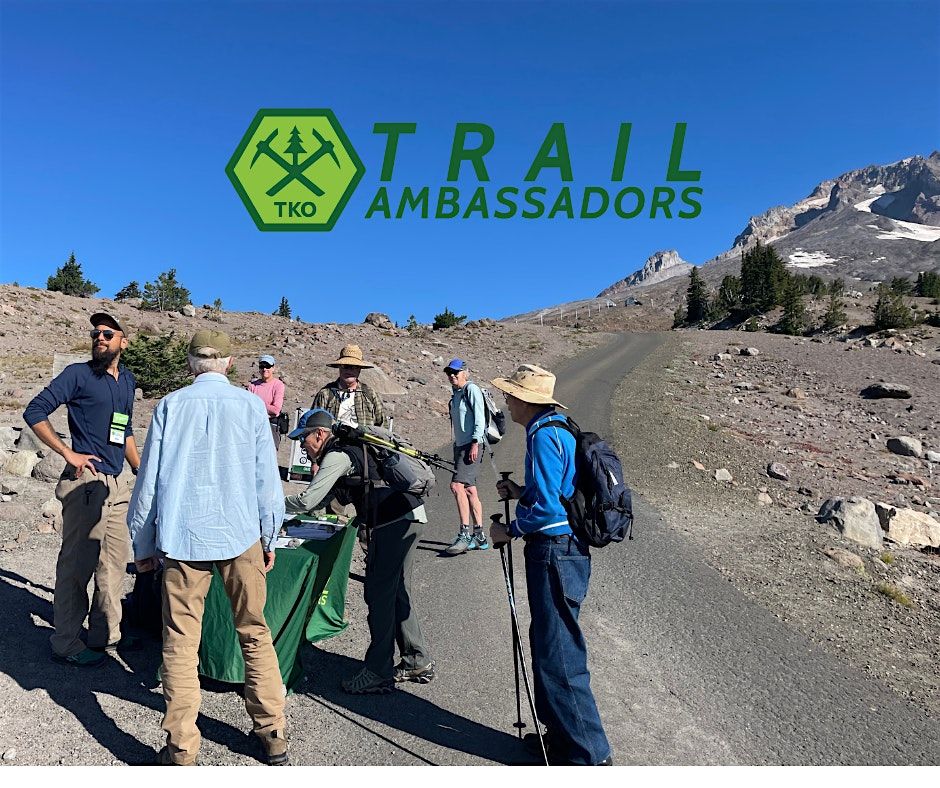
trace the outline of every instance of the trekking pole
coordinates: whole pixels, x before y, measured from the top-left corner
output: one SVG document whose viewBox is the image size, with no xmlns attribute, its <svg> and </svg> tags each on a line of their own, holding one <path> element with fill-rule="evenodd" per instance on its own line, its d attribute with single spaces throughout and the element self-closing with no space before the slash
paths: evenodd
<svg viewBox="0 0 940 788">
<path fill-rule="evenodd" d="M 517 720 L 513 725 L 517 730 L 519 738 L 523 739 L 523 729 L 527 726 L 521 716 L 520 674 L 519 663 L 520 643 L 519 634 L 515 617 L 511 614 L 511 633 L 512 637 L 516 704 L 517 708 Z M 514 579 L 511 558 L 508 563 L 508 573 L 502 544 L 499 549 L 504 563 L 504 574 L 506 574 L 506 581 L 510 589 L 510 594 L 514 596 Z M 491 516 L 492 524 L 501 524 L 501 515 L 497 514 Z M 509 505 L 506 498 L 506 504 L 507 510 Z"/>
<path fill-rule="evenodd" d="M 507 544 L 499 547 L 502 565 L 510 607 L 514 636 L 514 651 L 521 669 L 524 684 L 532 716 L 538 737 L 545 765 L 549 766 L 549 762 L 541 729 L 541 724 L 538 718 L 521 642 L 518 636 L 519 627 L 512 582 L 507 559 Z M 491 517 L 494 523 L 499 523 L 501 516 L 497 514 Z M 517 691 L 517 700 L 519 696 Z"/>
</svg>

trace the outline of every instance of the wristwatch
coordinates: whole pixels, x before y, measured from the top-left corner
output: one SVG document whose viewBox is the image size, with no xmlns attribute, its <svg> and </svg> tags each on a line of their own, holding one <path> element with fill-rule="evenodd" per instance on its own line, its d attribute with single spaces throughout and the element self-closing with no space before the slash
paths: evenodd
<svg viewBox="0 0 940 788">
<path fill-rule="evenodd" d="M 137 467 L 133 467 L 132 465 L 131 470 L 131 471 L 134 476 L 137 476 L 139 471 L 139 466 Z"/>
</svg>

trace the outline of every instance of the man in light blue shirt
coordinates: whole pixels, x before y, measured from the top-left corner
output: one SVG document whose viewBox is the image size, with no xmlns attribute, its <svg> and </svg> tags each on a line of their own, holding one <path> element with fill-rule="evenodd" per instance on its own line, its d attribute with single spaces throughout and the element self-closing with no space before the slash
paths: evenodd
<svg viewBox="0 0 940 788">
<path fill-rule="evenodd" d="M 158 554 L 165 556 L 163 615 L 163 692 L 167 707 L 163 725 L 168 741 L 156 758 L 160 765 L 189 765 L 195 763 L 201 741 L 196 722 L 201 701 L 197 670 L 204 602 L 211 583 L 213 567 L 217 567 L 231 605 L 246 667 L 245 704 L 264 749 L 264 760 L 271 765 L 287 764 L 283 689 L 272 638 L 263 614 L 266 595 L 264 576 L 274 565 L 273 541 L 284 519 L 284 499 L 266 410 L 260 398 L 229 383 L 225 373 L 231 366 L 232 347 L 229 337 L 220 331 L 197 331 L 189 345 L 189 365 L 196 377 L 193 384 L 161 399 L 154 412 L 127 520 L 139 572 L 154 569 Z"/>
</svg>

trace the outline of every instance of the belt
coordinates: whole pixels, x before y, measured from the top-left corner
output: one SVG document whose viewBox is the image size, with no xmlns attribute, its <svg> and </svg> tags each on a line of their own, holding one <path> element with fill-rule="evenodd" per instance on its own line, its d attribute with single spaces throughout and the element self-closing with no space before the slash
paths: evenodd
<svg viewBox="0 0 940 788">
<path fill-rule="evenodd" d="M 573 534 L 553 535 L 546 535 L 538 533 L 532 533 L 523 535 L 523 541 L 528 542 L 544 542 L 565 543 L 574 538 Z"/>
</svg>

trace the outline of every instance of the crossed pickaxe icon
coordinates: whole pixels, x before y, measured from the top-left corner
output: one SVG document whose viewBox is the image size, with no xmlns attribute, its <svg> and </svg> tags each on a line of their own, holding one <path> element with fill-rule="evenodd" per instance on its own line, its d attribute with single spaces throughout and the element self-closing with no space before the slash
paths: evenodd
<svg viewBox="0 0 940 788">
<path fill-rule="evenodd" d="M 265 193 L 269 196 L 274 196 L 294 180 L 298 181 L 317 196 L 322 196 L 326 193 L 305 175 L 305 171 L 324 155 L 330 155 L 339 168 L 339 162 L 334 150 L 334 143 L 327 140 L 313 128 L 312 133 L 321 146 L 303 161 L 291 163 L 272 148 L 271 143 L 278 133 L 276 127 L 267 138 L 256 143 L 256 153 L 251 162 L 250 167 L 254 164 L 261 154 L 265 154 L 286 171 L 286 175 Z"/>
</svg>

